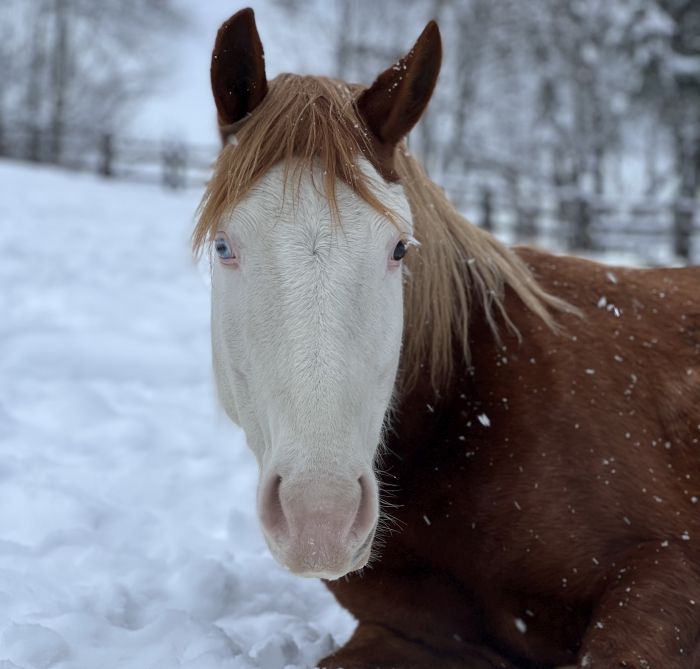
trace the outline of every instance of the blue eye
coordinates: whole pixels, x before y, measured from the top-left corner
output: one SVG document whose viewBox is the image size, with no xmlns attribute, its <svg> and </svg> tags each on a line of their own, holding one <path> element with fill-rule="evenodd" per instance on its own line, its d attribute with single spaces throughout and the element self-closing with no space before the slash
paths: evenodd
<svg viewBox="0 0 700 669">
<path fill-rule="evenodd" d="M 233 259 L 235 256 L 231 247 L 230 243 L 227 238 L 221 237 L 217 237 L 214 242 L 215 249 L 217 254 L 222 260 L 226 260 Z"/>
</svg>

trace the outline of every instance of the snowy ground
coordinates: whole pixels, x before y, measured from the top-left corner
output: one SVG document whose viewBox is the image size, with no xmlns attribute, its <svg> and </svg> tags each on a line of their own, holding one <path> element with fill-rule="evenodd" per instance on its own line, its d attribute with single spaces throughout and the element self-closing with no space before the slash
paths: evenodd
<svg viewBox="0 0 700 669">
<path fill-rule="evenodd" d="M 149 186 L 104 182 L 94 177 L 0 163 L 0 569 L 0 669 L 189 668 L 193 669 L 309 667 L 352 633 L 353 620 L 337 606 L 320 582 L 291 577 L 275 564 L 265 548 L 254 513 L 256 467 L 240 432 L 219 413 L 211 386 L 208 333 L 208 286 L 189 258 L 188 238 L 199 193 L 170 194 Z"/>
</svg>

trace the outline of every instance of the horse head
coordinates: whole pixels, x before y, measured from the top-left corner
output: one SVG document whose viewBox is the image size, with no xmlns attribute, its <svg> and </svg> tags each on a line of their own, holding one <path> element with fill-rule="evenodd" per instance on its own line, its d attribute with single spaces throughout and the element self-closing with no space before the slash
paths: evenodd
<svg viewBox="0 0 700 669">
<path fill-rule="evenodd" d="M 430 22 L 410 52 L 366 89 L 319 77 L 285 75 L 266 81 L 263 50 L 252 11 L 246 8 L 223 24 L 216 39 L 211 66 L 212 88 L 224 145 L 201 209 L 198 241 L 212 243 L 212 334 L 214 371 L 220 398 L 229 417 L 243 428 L 260 467 L 258 510 L 266 541 L 277 560 L 299 575 L 335 578 L 363 567 L 369 560 L 379 518 L 379 498 L 375 464 L 392 399 L 399 365 L 403 326 L 403 257 L 414 238 L 410 207 L 393 165 L 397 146 L 422 115 L 434 88 L 441 62 L 441 42 L 436 23 Z"/>
</svg>

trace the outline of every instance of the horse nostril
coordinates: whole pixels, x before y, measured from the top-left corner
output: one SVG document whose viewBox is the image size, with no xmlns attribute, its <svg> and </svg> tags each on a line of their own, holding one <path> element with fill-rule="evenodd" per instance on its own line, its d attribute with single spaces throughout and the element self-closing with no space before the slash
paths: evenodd
<svg viewBox="0 0 700 669">
<path fill-rule="evenodd" d="M 358 538 L 366 538 L 373 526 L 377 515 L 377 496 L 373 486 L 364 474 L 358 478 L 358 483 L 360 487 L 360 500 L 355 519 L 351 528 L 351 532 Z"/>
<path fill-rule="evenodd" d="M 273 534 L 277 535 L 283 532 L 287 529 L 287 523 L 280 495 L 280 490 L 282 482 L 282 476 L 275 475 L 270 477 L 264 486 L 260 502 L 261 516 L 261 520 L 266 529 Z"/>
</svg>

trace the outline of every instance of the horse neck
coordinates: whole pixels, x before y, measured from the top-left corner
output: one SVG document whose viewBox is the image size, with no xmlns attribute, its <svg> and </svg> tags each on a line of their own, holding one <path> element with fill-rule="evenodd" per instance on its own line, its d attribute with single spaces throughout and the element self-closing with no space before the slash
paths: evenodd
<svg viewBox="0 0 700 669">
<path fill-rule="evenodd" d="M 458 419 L 466 401 L 472 405 L 487 402 L 487 397 L 491 391 L 489 380 L 507 355 L 506 351 L 515 350 L 520 344 L 518 337 L 503 324 L 499 323 L 501 337 L 497 339 L 476 294 L 470 294 L 472 308 L 469 328 L 470 360 L 465 359 L 461 346 L 453 346 L 456 357 L 453 372 L 447 381 L 436 389 L 429 380 L 430 359 L 421 362 L 421 370 L 426 370 L 412 387 L 403 388 L 399 382 L 394 412 L 395 418 L 394 425 L 396 436 L 388 446 L 402 457 L 413 451 L 431 444 L 444 432 L 448 423 Z M 521 333 L 527 332 L 528 339 L 550 336 L 548 330 L 540 327 L 536 316 L 524 306 L 510 288 L 506 287 L 505 303 L 508 316 Z M 465 277 L 465 291 L 475 292 Z"/>
</svg>

